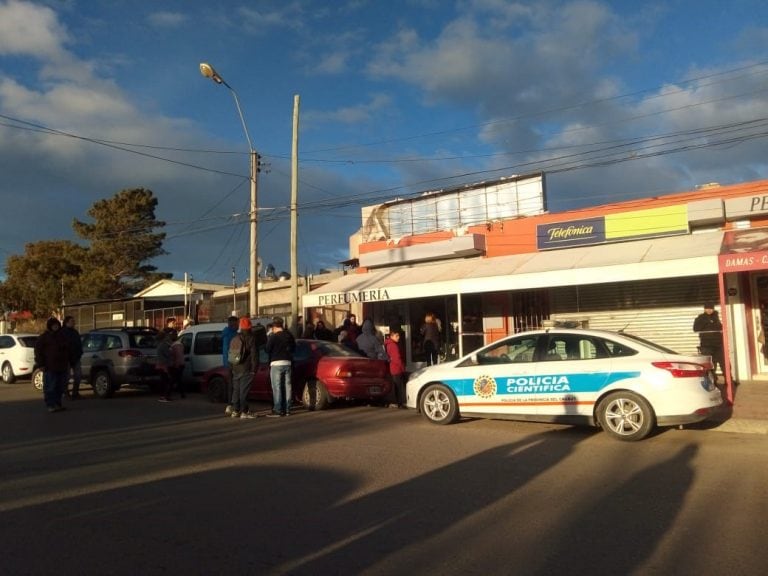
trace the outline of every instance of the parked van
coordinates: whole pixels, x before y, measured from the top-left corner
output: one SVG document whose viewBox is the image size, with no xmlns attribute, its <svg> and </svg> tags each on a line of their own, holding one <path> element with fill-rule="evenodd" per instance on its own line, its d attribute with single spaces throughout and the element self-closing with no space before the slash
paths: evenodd
<svg viewBox="0 0 768 576">
<path fill-rule="evenodd" d="M 207 323 L 189 326 L 179 333 L 179 339 L 184 346 L 185 362 L 182 378 L 189 389 L 194 389 L 199 384 L 201 376 L 207 371 L 223 364 L 223 352 L 222 331 L 227 325 L 226 321 L 216 323 Z M 272 316 L 252 319 L 253 326 L 260 322 L 264 327 L 272 322 Z"/>
</svg>

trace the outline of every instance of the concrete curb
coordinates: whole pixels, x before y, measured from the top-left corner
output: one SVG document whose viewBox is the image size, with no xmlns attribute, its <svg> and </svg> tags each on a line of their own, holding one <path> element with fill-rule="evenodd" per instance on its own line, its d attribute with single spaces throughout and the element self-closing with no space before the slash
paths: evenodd
<svg viewBox="0 0 768 576">
<path fill-rule="evenodd" d="M 762 434 L 768 434 L 768 421 L 764 420 L 736 418 L 726 420 L 721 422 L 711 421 L 712 427 L 707 429 L 712 431 L 741 433 Z"/>
</svg>

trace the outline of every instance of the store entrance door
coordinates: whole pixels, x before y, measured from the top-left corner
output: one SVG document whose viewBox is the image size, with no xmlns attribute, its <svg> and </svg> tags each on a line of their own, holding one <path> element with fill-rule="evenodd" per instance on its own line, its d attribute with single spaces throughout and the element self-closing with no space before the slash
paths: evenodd
<svg viewBox="0 0 768 576">
<path fill-rule="evenodd" d="M 757 379 L 768 379 L 768 347 L 765 342 L 768 338 L 768 273 L 764 272 L 751 274 L 752 306 L 752 324 L 753 328 L 751 336 L 755 358 L 754 365 L 755 370 L 753 377 Z"/>
</svg>

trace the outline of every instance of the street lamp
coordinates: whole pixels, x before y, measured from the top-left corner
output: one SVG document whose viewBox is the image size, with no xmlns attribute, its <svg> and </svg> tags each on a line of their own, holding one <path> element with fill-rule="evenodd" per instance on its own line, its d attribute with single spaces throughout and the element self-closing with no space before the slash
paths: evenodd
<svg viewBox="0 0 768 576">
<path fill-rule="evenodd" d="M 209 63 L 200 63 L 199 68 L 203 76 L 211 79 L 218 84 L 222 84 L 229 89 L 234 99 L 239 117 L 244 130 L 249 149 L 250 163 L 250 244 L 249 267 L 249 311 L 251 317 L 259 317 L 258 302 L 258 224 L 257 201 L 257 182 L 259 158 L 258 154 L 253 147 L 247 127 L 242 113 L 237 93 L 215 70 Z"/>
</svg>

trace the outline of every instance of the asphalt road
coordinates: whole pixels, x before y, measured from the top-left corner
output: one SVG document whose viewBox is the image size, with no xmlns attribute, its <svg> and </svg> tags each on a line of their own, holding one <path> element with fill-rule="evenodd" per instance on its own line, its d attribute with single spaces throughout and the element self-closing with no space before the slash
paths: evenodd
<svg viewBox="0 0 768 576">
<path fill-rule="evenodd" d="M 303 413 L 280 419 L 232 420 L 223 416 L 223 408 L 197 396 L 164 405 L 144 393 L 126 392 L 106 401 L 87 397 L 52 415 L 28 382 L 0 386 L 0 574 L 108 575 L 221 574 L 560 574 L 756 575 L 765 573 L 765 537 L 768 532 L 768 436 L 692 430 L 666 430 L 638 444 L 620 443 L 595 430 L 551 425 L 476 420 L 446 427 L 432 426 L 411 411 L 359 406 Z"/>
</svg>

